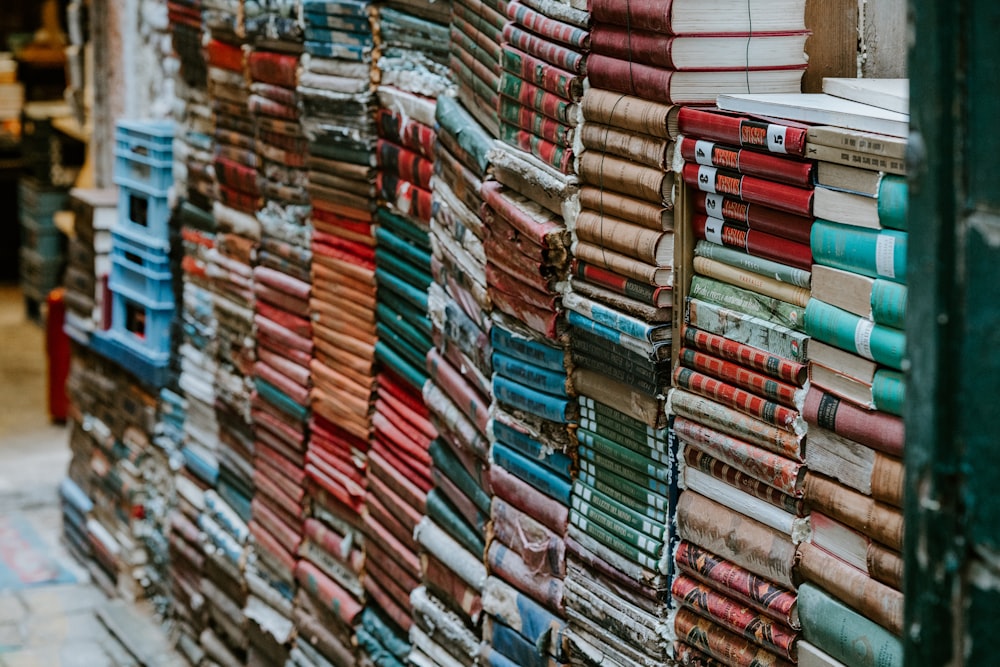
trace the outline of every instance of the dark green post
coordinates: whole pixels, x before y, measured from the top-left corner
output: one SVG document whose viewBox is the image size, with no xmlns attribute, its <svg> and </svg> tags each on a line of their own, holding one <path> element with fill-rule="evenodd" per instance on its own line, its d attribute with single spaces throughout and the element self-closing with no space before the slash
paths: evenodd
<svg viewBox="0 0 1000 667">
<path fill-rule="evenodd" d="M 992 643 L 1000 636 L 1000 169 L 1000 116 L 997 103 L 1000 85 L 1000 4 L 993 0 L 910 0 L 910 24 L 914 32 L 908 61 L 911 81 L 910 227 L 907 397 L 905 585 L 906 601 L 906 665 L 988 665 L 997 661 Z"/>
</svg>

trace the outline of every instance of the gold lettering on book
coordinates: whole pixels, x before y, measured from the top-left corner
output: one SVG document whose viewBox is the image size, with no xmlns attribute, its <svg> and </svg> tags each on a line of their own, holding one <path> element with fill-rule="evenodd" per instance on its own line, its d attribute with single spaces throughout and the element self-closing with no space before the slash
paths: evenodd
<svg viewBox="0 0 1000 667">
<path fill-rule="evenodd" d="M 713 148 L 712 161 L 715 166 L 736 169 L 738 169 L 739 163 L 739 151 L 723 148 L 717 146 Z"/>
<path fill-rule="evenodd" d="M 740 125 L 741 145 L 767 146 L 767 126 L 763 124 L 758 125 L 745 121 Z"/>
</svg>

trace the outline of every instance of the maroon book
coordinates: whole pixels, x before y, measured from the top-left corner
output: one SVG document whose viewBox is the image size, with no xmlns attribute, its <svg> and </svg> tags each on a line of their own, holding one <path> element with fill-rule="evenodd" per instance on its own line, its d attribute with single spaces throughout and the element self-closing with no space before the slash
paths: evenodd
<svg viewBox="0 0 1000 667">
<path fill-rule="evenodd" d="M 810 241 L 813 218 L 800 216 L 757 204 L 751 204 L 737 198 L 701 192 L 695 192 L 693 198 L 693 205 L 696 212 L 755 230 L 775 235 L 808 245 Z"/>
<path fill-rule="evenodd" d="M 800 160 L 742 148 L 736 148 L 706 140 L 689 137 L 684 137 L 680 143 L 680 151 L 686 162 L 735 170 L 742 174 L 762 177 L 767 179 L 811 189 L 815 162 L 808 160 Z"/>
<path fill-rule="evenodd" d="M 761 177 L 745 175 L 735 171 L 722 169 L 713 166 L 685 163 L 682 174 L 684 182 L 697 190 L 714 194 L 728 195 L 740 198 L 747 202 L 772 207 L 786 212 L 809 217 L 812 213 L 813 190 L 775 182 Z"/>
<path fill-rule="evenodd" d="M 810 271 L 812 264 L 812 253 L 809 245 L 737 225 L 713 217 L 697 214 L 692 217 L 692 228 L 696 238 L 739 249 L 749 254 Z"/>
<path fill-rule="evenodd" d="M 787 121 L 787 125 L 732 114 L 714 109 L 701 109 L 693 107 L 684 107 L 679 111 L 678 118 L 679 129 L 682 134 L 694 136 L 748 148 L 753 148 L 774 153 L 801 156 L 805 155 L 807 135 L 807 126 Z"/>
</svg>

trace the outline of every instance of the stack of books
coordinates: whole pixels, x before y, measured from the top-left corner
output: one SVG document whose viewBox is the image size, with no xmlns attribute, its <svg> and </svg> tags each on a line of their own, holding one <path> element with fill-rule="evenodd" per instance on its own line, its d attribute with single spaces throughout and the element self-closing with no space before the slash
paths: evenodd
<svg viewBox="0 0 1000 667">
<path fill-rule="evenodd" d="M 448 31 L 446 23 L 449 5 L 419 1 L 379 9 L 378 109 L 376 113 L 379 208 L 377 212 L 376 278 L 378 287 L 376 359 L 379 363 L 372 450 L 378 457 L 380 485 L 371 485 L 366 500 L 366 588 L 371 606 L 392 620 L 391 630 L 396 641 L 411 642 L 418 615 L 409 594 L 421 584 L 421 565 L 414 530 L 427 508 L 427 494 L 433 486 L 430 447 L 437 435 L 421 393 L 427 380 L 426 355 L 433 344 L 427 306 L 427 290 L 432 281 L 430 231 L 432 208 L 431 179 L 434 167 L 436 98 L 450 90 L 447 67 Z"/>
<path fill-rule="evenodd" d="M 424 387 L 424 399 L 439 437 L 430 446 L 434 487 L 427 496 L 427 514 L 420 529 L 421 586 L 410 594 L 418 622 L 411 632 L 419 642 L 408 660 L 421 665 L 471 664 L 476 658 L 481 629 L 485 546 L 490 503 L 487 480 L 489 465 L 488 419 L 491 401 L 490 316 L 491 306 L 486 291 L 486 273 L 482 223 L 478 216 L 480 184 L 489 178 L 487 156 L 493 140 L 454 97 L 441 96 L 437 105 L 438 140 L 433 184 L 434 210 L 431 222 L 432 272 L 435 281 L 427 291 L 434 346 L 426 358 L 430 380 Z M 435 631 L 436 627 L 449 627 L 447 632 Z"/>
<path fill-rule="evenodd" d="M 312 594 L 300 590 L 295 615 L 298 637 L 291 656 L 297 665 L 341 664 L 356 659 L 355 634 L 365 596 L 362 584 L 364 539 L 362 517 L 374 389 L 375 299 L 373 214 L 375 208 L 373 95 L 371 91 L 373 44 L 370 2 L 304 2 L 305 48 L 297 91 L 304 107 L 302 122 L 309 140 L 306 160 L 312 209 L 311 276 L 313 287 L 310 300 L 313 341 L 310 441 L 306 459 L 308 517 L 305 523 L 297 573 L 307 581 L 312 576 L 323 588 L 327 600 L 343 600 L 348 613 L 336 615 Z"/>
<path fill-rule="evenodd" d="M 502 59 L 503 29 L 508 20 L 506 15 L 508 0 L 453 0 L 452 7 L 450 41 L 450 67 L 453 80 L 457 87 L 457 97 L 472 116 L 494 137 L 499 137 L 499 124 L 496 113 L 499 108 L 499 93 L 502 70 Z"/>
<path fill-rule="evenodd" d="M 795 585 L 792 574 L 796 545 L 809 535 L 802 502 L 805 422 L 801 417 L 809 339 L 805 332 L 805 306 L 808 302 L 810 257 L 807 239 L 811 227 L 813 162 L 805 160 L 805 128 L 779 120 L 764 121 L 685 107 L 678 116 L 682 137 L 676 146 L 693 207 L 689 232 L 696 241 L 672 391 L 667 406 L 680 448 L 682 492 L 678 504 L 679 557 L 671 591 L 679 607 L 674 623 L 677 657 L 706 656 L 725 661 L 734 654 L 795 663 L 800 632 L 794 615 Z M 732 585 L 704 575 L 691 553 L 718 562 L 738 575 Z M 710 526 L 732 525 L 732 538 L 723 542 Z M 779 605 L 758 597 L 759 591 L 770 591 Z M 725 606 L 741 609 L 739 615 L 722 612 Z M 764 552 L 771 556 L 766 564 L 758 557 Z"/>
<path fill-rule="evenodd" d="M 87 344 L 92 333 L 105 327 L 110 304 L 104 290 L 110 270 L 111 228 L 117 216 L 117 192 L 110 189 L 74 189 L 70 191 L 69 206 L 74 215 L 73 234 L 67 242 L 67 265 L 63 280 L 66 309 L 64 330 L 70 338 L 83 345 Z"/>
<path fill-rule="evenodd" d="M 273 2 L 245 11 L 246 34 L 254 48 L 246 56 L 251 92 L 249 108 L 255 127 L 254 146 L 257 153 L 260 202 L 256 215 L 261 231 L 253 277 L 255 303 L 256 355 L 252 404 L 254 493 L 250 526 L 252 554 L 246 570 L 248 597 L 246 612 L 250 641 L 247 657 L 251 664 L 287 661 L 294 626 L 292 612 L 299 549 L 302 539 L 306 505 L 304 488 L 313 348 L 310 307 L 311 273 L 308 180 L 305 155 L 308 142 L 301 123 L 301 103 L 297 90 L 303 36 L 293 2 Z"/>
<path fill-rule="evenodd" d="M 207 64 L 205 60 L 203 45 L 204 28 L 203 24 L 202 7 L 203 3 L 199 0 L 169 0 L 167 6 L 170 34 L 174 50 L 180 63 L 179 79 L 188 87 L 194 90 L 204 91 L 207 83 Z"/>
</svg>

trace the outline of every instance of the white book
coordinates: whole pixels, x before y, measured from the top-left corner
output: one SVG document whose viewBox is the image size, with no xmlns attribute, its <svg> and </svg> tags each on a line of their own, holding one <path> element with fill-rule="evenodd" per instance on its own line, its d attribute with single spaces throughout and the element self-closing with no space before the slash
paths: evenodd
<svg viewBox="0 0 1000 667">
<path fill-rule="evenodd" d="M 887 79 L 836 78 L 832 77 L 823 79 L 823 92 L 840 98 L 876 107 L 890 111 L 909 114 L 909 80 L 905 78 Z"/>
<path fill-rule="evenodd" d="M 825 94 L 725 94 L 717 96 L 717 104 L 721 110 L 823 125 L 830 125 L 906 138 L 909 132 L 909 115 L 891 111 Z"/>
</svg>

